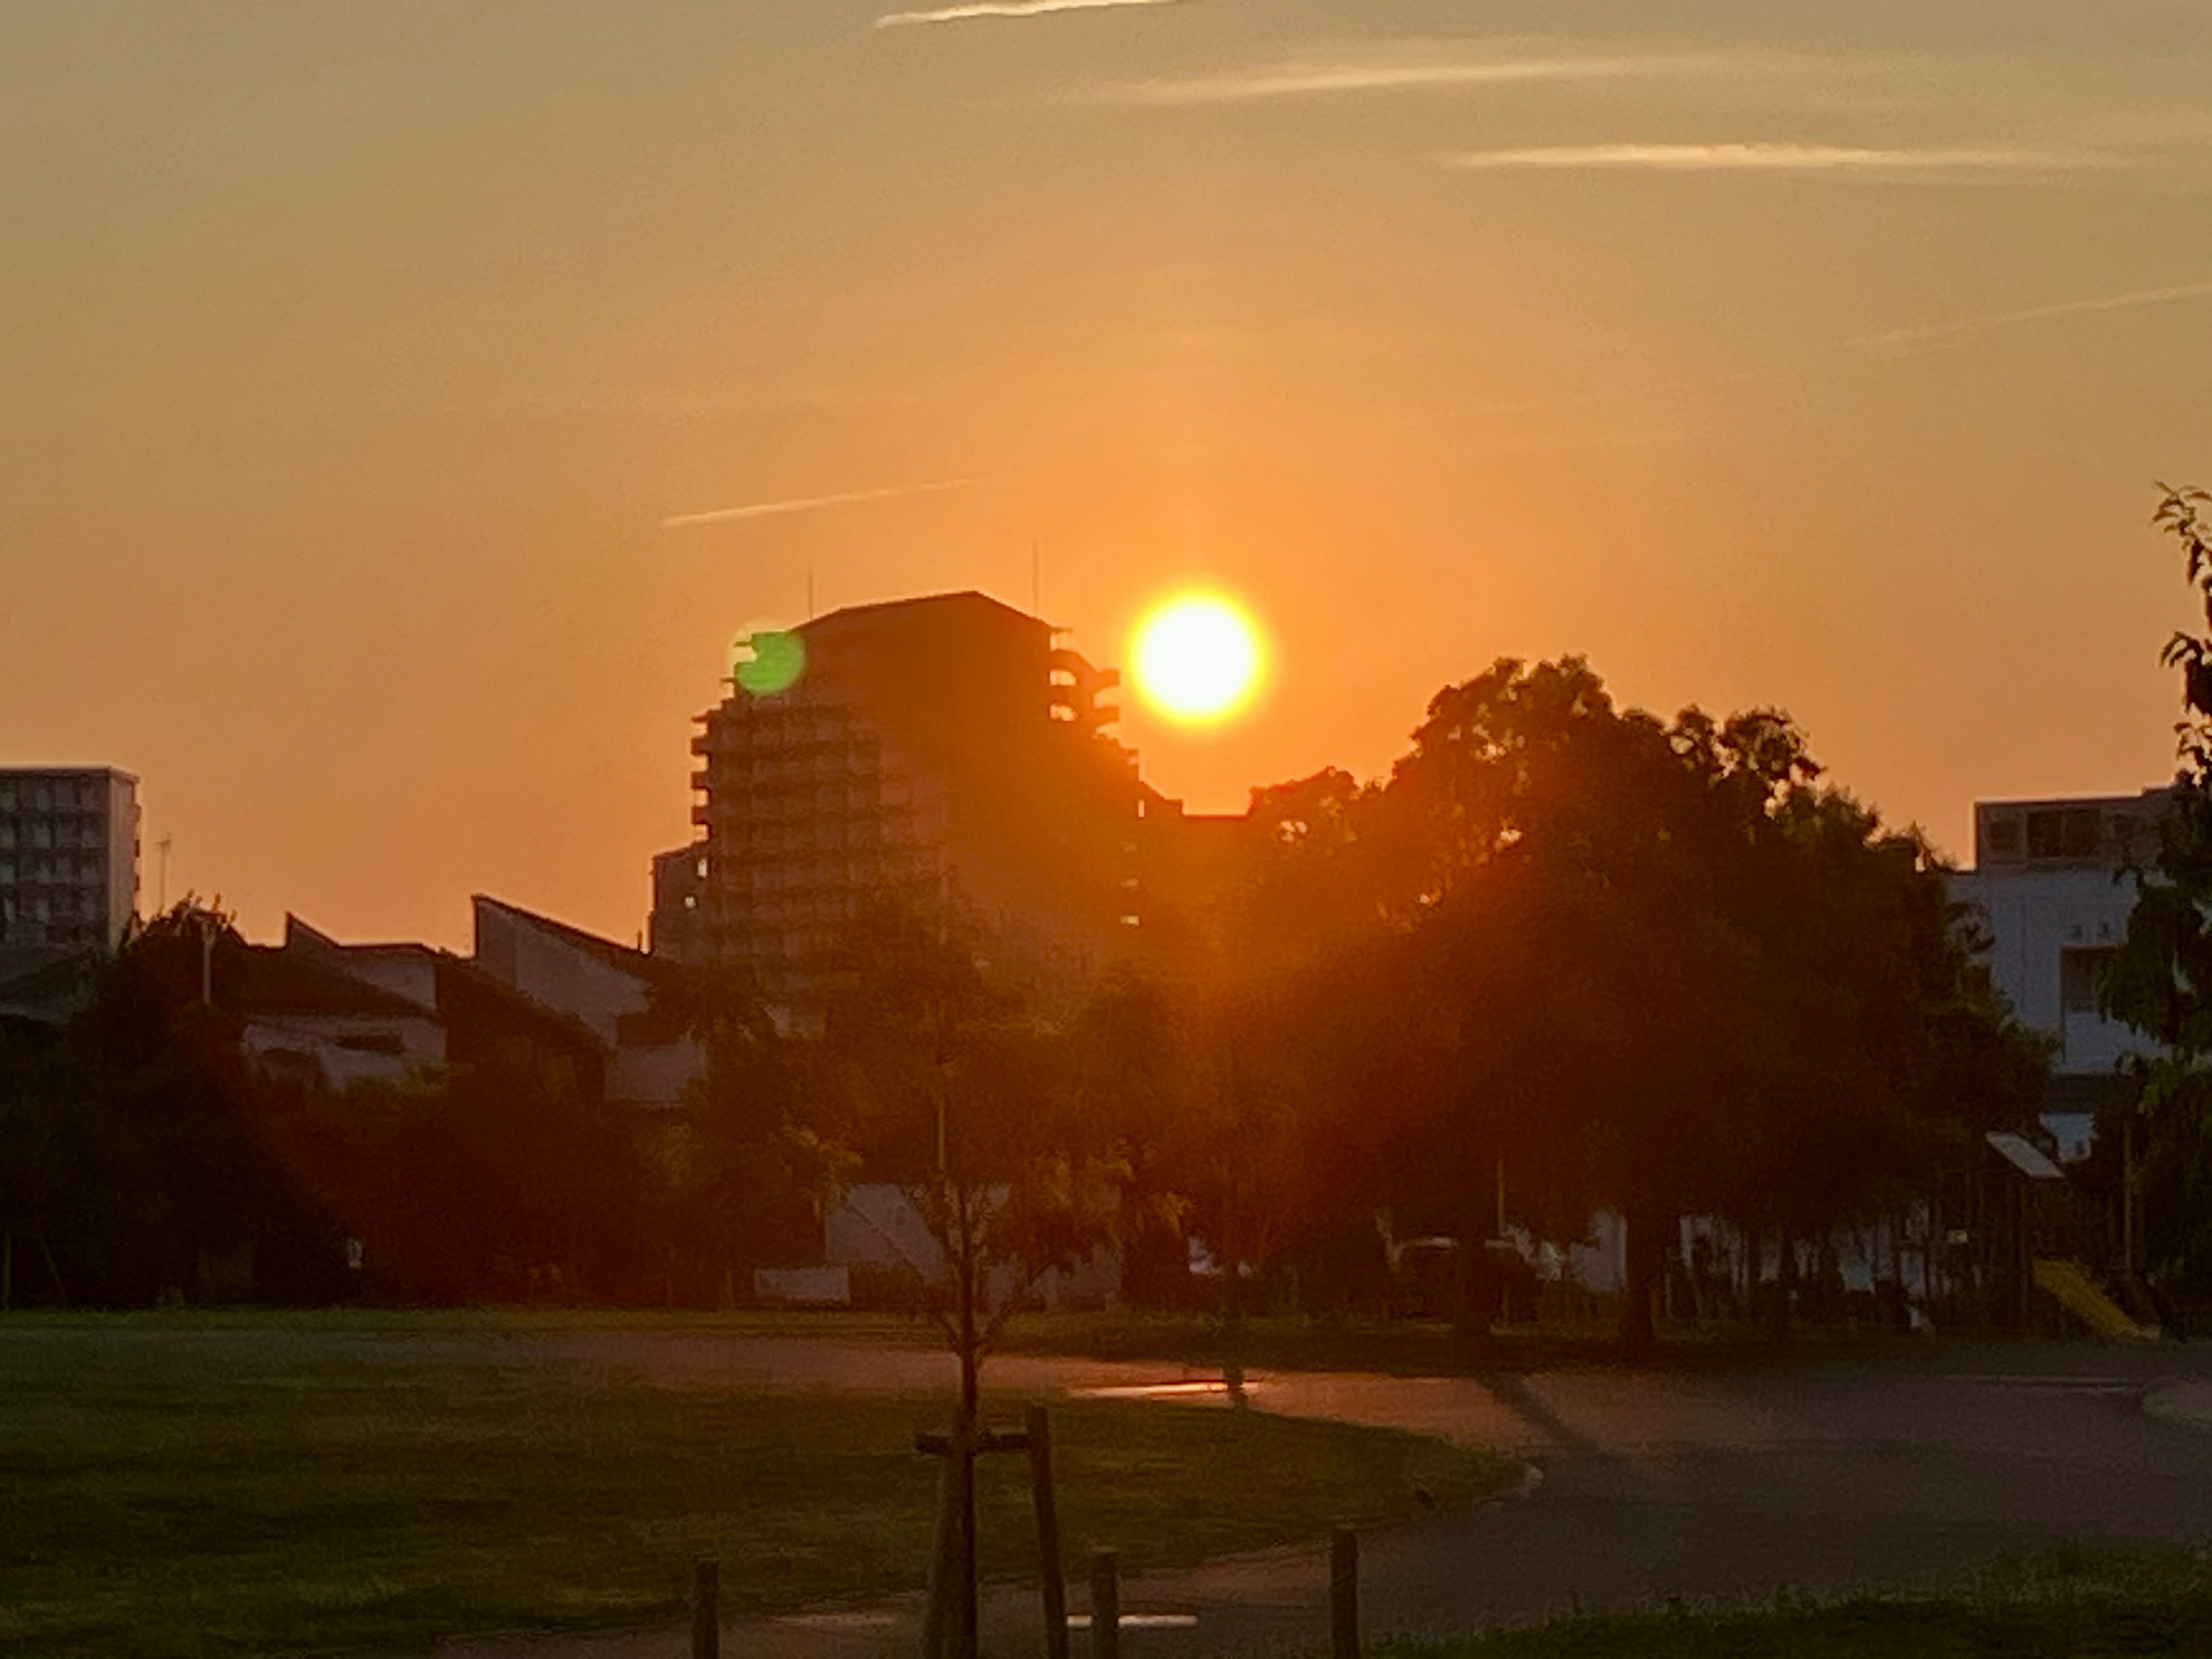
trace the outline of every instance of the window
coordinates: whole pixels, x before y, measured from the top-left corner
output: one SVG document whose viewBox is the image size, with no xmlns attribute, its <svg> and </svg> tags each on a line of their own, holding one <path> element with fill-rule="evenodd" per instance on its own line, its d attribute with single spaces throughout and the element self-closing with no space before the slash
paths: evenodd
<svg viewBox="0 0 2212 1659">
<path fill-rule="evenodd" d="M 2062 1012 L 2069 1014 L 2098 1012 L 2100 996 L 2116 951 L 2113 947 L 2063 948 L 2060 954 L 2060 985 Z"/>
<path fill-rule="evenodd" d="M 2069 808 L 2031 811 L 2027 817 L 2027 854 L 2032 860 L 2093 859 L 2099 855 L 2102 815 L 2094 808 Z"/>
</svg>

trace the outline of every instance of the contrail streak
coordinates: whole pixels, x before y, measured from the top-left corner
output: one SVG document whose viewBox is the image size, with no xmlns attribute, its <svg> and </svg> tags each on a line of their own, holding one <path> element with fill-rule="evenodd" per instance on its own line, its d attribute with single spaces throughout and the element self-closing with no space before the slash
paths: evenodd
<svg viewBox="0 0 2212 1659">
<path fill-rule="evenodd" d="M 1443 165 L 1455 170 L 1644 170 L 1662 172 L 1759 172 L 1801 174 L 1862 172 L 1877 173 L 1984 171 L 2051 171 L 2100 163 L 2104 158 L 1999 147 L 1897 149 L 1782 143 L 1615 143 L 1475 151 L 1444 156 Z"/>
<path fill-rule="evenodd" d="M 2212 296 L 2212 282 L 2200 282 L 2059 302 L 1943 323 L 1870 333 L 1849 341 L 1854 347 L 1869 348 L 1929 343 L 1962 338 L 1981 331 L 2073 315 L 2106 312 Z"/>
<path fill-rule="evenodd" d="M 973 487 L 979 480 L 966 478 L 842 493 L 823 496 L 772 501 L 672 516 L 661 520 L 659 528 L 668 530 L 806 513 L 917 495 L 943 492 Z"/>
<path fill-rule="evenodd" d="M 953 22 L 989 18 L 1024 18 L 1057 13 L 1138 6 L 1152 6 L 1181 3 L 1181 0 L 970 0 L 967 3 L 930 9 L 897 12 L 878 17 L 874 26 L 878 28 Z"/>
<path fill-rule="evenodd" d="M 1598 57 L 1484 55 L 1473 58 L 1421 57 L 1395 59 L 1377 58 L 1338 62 L 1297 61 L 1213 75 L 1157 79 L 1110 88 L 1101 95 L 1106 101 L 1163 106 L 1242 102 L 1368 92 L 1389 92 L 1465 87 L 1729 73 L 1741 67 L 1735 61 L 1711 55 L 1676 54 L 1672 56 Z"/>
</svg>

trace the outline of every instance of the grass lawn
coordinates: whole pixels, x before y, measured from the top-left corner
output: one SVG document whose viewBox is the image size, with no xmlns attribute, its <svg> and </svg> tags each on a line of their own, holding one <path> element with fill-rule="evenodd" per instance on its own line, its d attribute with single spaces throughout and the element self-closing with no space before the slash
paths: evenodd
<svg viewBox="0 0 2212 1659">
<path fill-rule="evenodd" d="M 0 1655 L 190 1655 L 417 1647 L 463 1633 L 676 1619 L 693 1557 L 717 1556 L 731 1612 L 764 1613 L 915 1589 L 924 1582 L 936 1466 L 911 1449 L 915 1428 L 942 1424 L 945 1401 L 658 1390 L 549 1359 L 505 1320 L 216 1316 L 53 1319 L 0 1324 Z M 1320 1538 L 1334 1522 L 1373 1522 L 1415 1512 L 1417 1487 L 1443 1506 L 1470 1503 L 1510 1478 L 1504 1461 L 1410 1436 L 1172 1406 L 1084 1401 L 1054 1408 L 1062 1527 L 1070 1561 L 1110 1545 L 1137 1567 Z M 994 1575 L 1034 1571 L 1024 1458 L 1002 1455 L 982 1464 L 984 1569 Z"/>
<path fill-rule="evenodd" d="M 2212 1655 L 2212 1559 L 2204 1555 L 2120 1556 L 2069 1550 L 2006 1565 L 1954 1589 L 1913 1596 L 1873 1596 L 1820 1603 L 1808 1601 L 1761 1611 L 1703 1611 L 1577 1619 L 1540 1626 L 1442 1641 L 1383 1644 L 1376 1659 L 2106 1659 L 2111 1656 Z"/>
</svg>

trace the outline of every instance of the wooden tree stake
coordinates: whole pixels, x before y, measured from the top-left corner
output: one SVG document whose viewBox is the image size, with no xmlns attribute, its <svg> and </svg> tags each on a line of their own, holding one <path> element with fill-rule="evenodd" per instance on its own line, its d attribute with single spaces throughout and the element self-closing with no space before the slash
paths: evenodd
<svg viewBox="0 0 2212 1659">
<path fill-rule="evenodd" d="M 1360 1646 L 1358 1606 L 1358 1544 L 1356 1532 L 1340 1527 L 1333 1533 L 1330 1553 L 1330 1613 L 1332 1659 L 1358 1659 Z"/>
<path fill-rule="evenodd" d="M 720 1659 L 719 1568 L 716 1560 L 704 1559 L 695 1562 L 691 1605 L 691 1659 Z"/>
<path fill-rule="evenodd" d="M 1047 1659 L 1069 1659 L 1069 1646 L 1060 1545 L 1052 1472 L 1048 1418 L 1043 1405 L 1030 1405 L 1025 1414 L 1030 1465 L 1033 1504 L 1040 1555 L 1042 1610 L 1045 1626 Z"/>
<path fill-rule="evenodd" d="M 1103 1550 L 1094 1553 L 1091 1563 L 1091 1644 L 1093 1659 L 1119 1659 L 1120 1619 L 1117 1556 L 1114 1551 Z"/>
</svg>

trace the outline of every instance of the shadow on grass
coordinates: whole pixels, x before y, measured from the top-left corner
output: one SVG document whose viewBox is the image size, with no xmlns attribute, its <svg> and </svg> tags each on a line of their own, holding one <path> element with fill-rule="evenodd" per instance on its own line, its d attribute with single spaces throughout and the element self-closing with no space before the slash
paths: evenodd
<svg viewBox="0 0 2212 1659">
<path fill-rule="evenodd" d="M 1966 1581 L 1919 1593 L 1816 1600 L 1784 1595 L 1769 1610 L 1681 1608 L 1662 1613 L 1581 1617 L 1528 1627 L 1432 1640 L 1383 1642 L 1372 1650 L 1382 1659 L 2074 1659 L 2212 1654 L 2212 1559 L 2201 1553 L 2147 1555 L 2065 1550 L 2007 1561 Z"/>
</svg>

